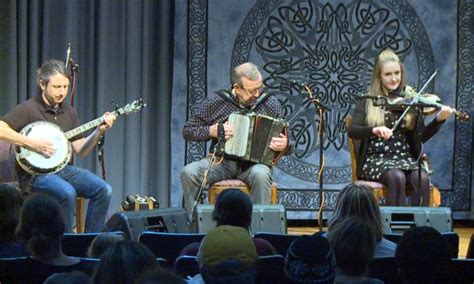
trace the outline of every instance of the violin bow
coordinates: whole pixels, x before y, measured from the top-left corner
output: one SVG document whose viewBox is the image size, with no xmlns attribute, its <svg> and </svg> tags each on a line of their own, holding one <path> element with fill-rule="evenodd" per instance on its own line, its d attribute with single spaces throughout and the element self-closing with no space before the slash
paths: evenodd
<svg viewBox="0 0 474 284">
<path fill-rule="evenodd" d="M 419 98 L 421 94 L 428 85 L 434 78 L 437 74 L 438 70 L 437 68 L 427 81 L 422 87 L 416 94 L 408 106 L 400 116 L 398 120 L 396 121 L 394 125 L 391 129 L 393 131 L 396 129 L 408 112 L 415 103 L 417 103 Z"/>
</svg>

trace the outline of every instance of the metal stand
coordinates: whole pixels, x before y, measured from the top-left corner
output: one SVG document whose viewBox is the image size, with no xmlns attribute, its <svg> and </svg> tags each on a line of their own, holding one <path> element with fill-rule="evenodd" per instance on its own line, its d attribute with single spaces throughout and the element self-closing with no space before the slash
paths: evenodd
<svg viewBox="0 0 474 284">
<path fill-rule="evenodd" d="M 319 154 L 320 170 L 318 175 L 319 181 L 319 192 L 320 206 L 318 214 L 318 218 L 319 230 L 322 231 L 323 229 L 323 222 L 324 200 L 324 191 L 323 187 L 324 183 L 323 178 L 323 172 L 325 163 L 324 158 L 324 149 L 323 145 L 324 131 L 324 111 L 329 110 L 327 107 L 322 106 L 317 102 L 313 99 L 312 101 L 320 118 L 318 134 L 319 134 L 320 147 L 319 148 Z"/>
<path fill-rule="evenodd" d="M 105 151 L 104 147 L 105 139 L 105 132 L 100 138 L 97 144 L 98 148 L 98 158 L 101 168 L 101 172 L 103 180 L 106 180 L 106 176 L 105 157 Z"/>
<path fill-rule="evenodd" d="M 209 171 L 215 162 L 215 155 L 213 154 L 210 161 L 208 166 L 205 171 L 203 177 L 200 187 L 195 196 L 193 205 L 191 209 L 192 218 L 191 219 L 191 223 L 195 221 L 195 213 L 194 215 L 195 208 L 199 202 L 203 203 L 204 199 L 205 198 L 203 193 L 205 187 L 207 183 L 207 176 L 209 172 Z"/>
<path fill-rule="evenodd" d="M 423 147 L 423 143 L 421 139 L 422 133 L 417 133 L 419 140 L 421 144 L 421 147 L 419 156 L 417 157 L 418 169 L 417 173 L 418 177 L 416 188 L 413 189 L 419 194 L 420 198 L 418 206 L 422 207 L 421 206 L 423 203 L 423 196 L 421 190 L 421 177 L 422 165 Z M 423 119 L 422 114 L 423 116 L 423 109 L 417 108 L 416 109 L 417 117 L 417 121 Z M 429 186 L 427 190 L 430 190 Z"/>
<path fill-rule="evenodd" d="M 191 211 L 191 216 L 192 214 L 191 220 L 188 220 L 191 225 L 195 220 L 195 208 L 199 202 L 204 202 L 204 196 L 203 192 L 205 187 L 207 183 L 207 176 L 210 170 L 213 165 L 222 161 L 224 155 L 225 139 L 225 135 L 223 123 L 219 123 L 217 128 L 218 136 L 218 141 L 215 145 L 213 150 L 209 164 L 204 173 L 202 181 L 198 191 L 197 191 Z"/>
<path fill-rule="evenodd" d="M 308 94 L 310 101 L 314 104 L 316 112 L 319 116 L 320 120 L 318 134 L 320 143 L 319 154 L 320 168 L 318 176 L 319 182 L 319 191 L 320 205 L 318 213 L 318 218 L 319 230 L 322 231 L 323 229 L 323 223 L 324 199 L 323 179 L 324 161 L 324 150 L 323 146 L 324 132 L 324 111 L 331 111 L 331 109 L 318 99 L 313 97 L 312 90 L 305 84 L 299 83 L 295 81 L 290 82 L 298 86 L 298 90 L 301 94 L 305 92 Z"/>
</svg>

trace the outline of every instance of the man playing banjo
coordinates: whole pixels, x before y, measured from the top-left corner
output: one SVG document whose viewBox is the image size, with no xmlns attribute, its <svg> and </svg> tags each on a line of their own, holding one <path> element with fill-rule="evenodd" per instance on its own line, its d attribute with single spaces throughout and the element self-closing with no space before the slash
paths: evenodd
<svg viewBox="0 0 474 284">
<path fill-rule="evenodd" d="M 19 168 L 19 180 L 22 185 L 27 185 L 32 192 L 47 194 L 57 199 L 63 208 L 66 220 L 66 232 L 72 232 L 74 220 L 74 210 L 77 196 L 90 199 L 85 222 L 85 232 L 97 232 L 102 231 L 110 202 L 112 189 L 110 185 L 90 171 L 69 164 L 71 154 L 65 149 L 58 149 L 48 132 L 44 134 L 44 138 L 32 137 L 18 133 L 26 126 L 35 122 L 45 121 L 53 123 L 60 127 L 63 132 L 79 127 L 79 119 L 74 108 L 63 102 L 68 94 L 69 83 L 70 79 L 66 68 L 62 62 L 53 59 L 45 62 L 37 72 L 37 83 L 41 90 L 41 95 L 33 97 L 18 105 L 0 120 L 0 139 L 40 154 L 45 158 L 52 159 L 59 153 L 66 153 L 65 161 L 66 165 L 60 170 L 52 174 L 43 175 L 40 169 L 37 174 L 33 171 L 26 172 L 24 167 Z M 106 129 L 112 127 L 115 117 L 107 111 L 103 116 L 103 122 L 88 136 L 80 134 L 70 139 L 73 151 L 83 157 L 90 153 Z"/>
</svg>

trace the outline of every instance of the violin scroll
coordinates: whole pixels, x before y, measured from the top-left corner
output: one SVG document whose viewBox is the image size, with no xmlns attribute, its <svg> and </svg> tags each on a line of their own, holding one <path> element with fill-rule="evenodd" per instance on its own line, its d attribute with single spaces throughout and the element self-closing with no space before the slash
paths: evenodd
<svg viewBox="0 0 474 284">
<path fill-rule="evenodd" d="M 461 111 L 459 111 L 453 108 L 453 111 L 456 117 L 460 120 L 464 122 L 468 121 L 470 120 L 470 116 L 468 114 Z"/>
</svg>

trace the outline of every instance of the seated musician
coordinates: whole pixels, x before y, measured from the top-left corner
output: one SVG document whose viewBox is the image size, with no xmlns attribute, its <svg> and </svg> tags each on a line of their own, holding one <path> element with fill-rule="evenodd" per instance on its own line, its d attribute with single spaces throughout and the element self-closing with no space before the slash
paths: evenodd
<svg viewBox="0 0 474 284">
<path fill-rule="evenodd" d="M 47 158 L 52 156 L 61 149 L 56 149 L 55 144 L 46 137 L 42 139 L 28 137 L 19 133 L 21 129 L 32 122 L 41 121 L 48 121 L 61 127 L 64 132 L 79 126 L 79 120 L 75 110 L 64 101 L 67 96 L 70 81 L 69 74 L 64 64 L 57 60 L 49 60 L 38 69 L 37 78 L 37 83 L 41 90 L 41 95 L 33 97 L 18 105 L 0 120 L 0 139 L 12 144 L 24 147 L 38 153 Z M 69 164 L 55 174 L 39 175 L 31 175 L 20 169 L 18 175 L 21 183 L 32 192 L 47 194 L 58 200 L 64 212 L 66 221 L 66 232 L 72 232 L 74 221 L 74 213 L 77 195 L 90 200 L 85 221 L 85 232 L 98 232 L 102 231 L 110 202 L 112 189 L 110 185 L 90 171 Z M 84 156 L 91 152 L 105 130 L 113 125 L 114 117 L 106 112 L 103 117 L 105 122 L 86 137 L 79 135 L 72 139 L 72 147 L 75 153 Z"/>
<path fill-rule="evenodd" d="M 276 118 L 283 118 L 283 110 L 280 103 L 276 97 L 270 95 L 264 99 L 258 100 L 262 93 L 263 81 L 262 76 L 257 67 L 254 63 L 247 62 L 236 67 L 231 73 L 232 87 L 228 93 L 230 100 L 220 96 L 210 97 L 203 102 L 197 113 L 186 122 L 183 131 L 184 138 L 188 141 L 203 141 L 212 140 L 210 151 L 212 153 L 218 138 L 218 123 L 223 125 L 225 140 L 230 139 L 234 134 L 234 126 L 228 123 L 228 118 L 231 113 L 243 110 L 251 110 L 256 113 Z M 212 184 L 221 180 L 237 178 L 247 183 L 251 189 L 252 204 L 270 204 L 272 177 L 272 170 L 271 166 L 239 160 L 225 155 L 223 161 L 211 167 L 207 176 L 207 184 Z M 199 161 L 193 162 L 185 166 L 181 174 L 181 178 L 184 197 L 184 206 L 190 216 L 196 195 L 203 179 L 204 173 L 211 161 L 209 156 Z M 274 151 L 283 154 L 287 153 L 290 148 L 287 135 L 280 133 L 278 137 L 273 137 L 268 147 Z"/>
<path fill-rule="evenodd" d="M 349 136 L 354 139 L 361 139 L 360 145 L 357 176 L 369 180 L 378 181 L 384 184 L 388 189 L 386 200 L 386 206 L 401 206 L 406 205 L 406 195 L 405 191 L 407 186 L 414 189 L 410 205 L 417 205 L 428 206 L 430 182 L 426 169 L 421 169 L 421 178 L 419 181 L 418 160 L 422 151 L 422 144 L 431 138 L 439 129 L 443 123 L 453 112 L 451 108 L 444 106 L 439 110 L 436 116 L 429 124 L 425 126 L 423 115 L 416 115 L 420 112 L 414 111 L 416 117 L 412 120 L 406 119 L 404 124 L 392 131 L 395 122 L 402 114 L 401 110 L 388 107 L 382 108 L 374 105 L 371 99 L 359 100 L 354 111 L 352 124 L 348 131 Z M 400 90 L 405 90 L 406 85 L 405 70 L 398 56 L 392 50 L 384 50 L 378 57 L 373 70 L 371 86 L 368 91 L 368 96 L 386 96 L 390 98 L 396 96 L 403 95 Z"/>
</svg>

